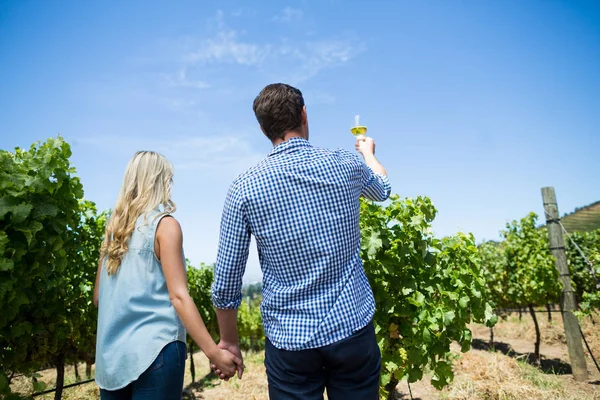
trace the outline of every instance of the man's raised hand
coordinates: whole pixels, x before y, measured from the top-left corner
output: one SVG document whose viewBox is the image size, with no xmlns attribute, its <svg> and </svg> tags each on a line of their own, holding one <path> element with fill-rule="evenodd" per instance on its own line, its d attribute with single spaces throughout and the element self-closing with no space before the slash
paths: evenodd
<svg viewBox="0 0 600 400">
<path fill-rule="evenodd" d="M 365 157 L 374 155 L 375 151 L 375 144 L 374 140 L 370 137 L 362 137 L 356 140 L 355 147 L 357 151 L 358 151 Z"/>
</svg>

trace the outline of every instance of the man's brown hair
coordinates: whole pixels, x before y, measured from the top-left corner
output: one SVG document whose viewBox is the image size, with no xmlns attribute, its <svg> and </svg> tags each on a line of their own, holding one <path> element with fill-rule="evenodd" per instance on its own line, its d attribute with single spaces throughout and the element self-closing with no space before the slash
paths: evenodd
<svg viewBox="0 0 600 400">
<path fill-rule="evenodd" d="M 281 83 L 267 85 L 255 99 L 253 103 L 253 109 L 256 117 L 265 135 L 272 141 L 278 138 L 283 139 L 286 132 L 300 128 L 302 123 L 302 110 L 304 106 L 304 100 L 301 91 L 289 85 Z"/>
</svg>

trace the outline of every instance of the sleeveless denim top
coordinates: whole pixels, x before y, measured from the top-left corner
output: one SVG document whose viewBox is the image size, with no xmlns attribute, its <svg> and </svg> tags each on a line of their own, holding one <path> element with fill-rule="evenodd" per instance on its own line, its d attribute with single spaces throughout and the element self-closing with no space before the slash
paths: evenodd
<svg viewBox="0 0 600 400">
<path fill-rule="evenodd" d="M 161 264 L 155 255 L 154 246 L 157 225 L 164 215 L 159 215 L 158 209 L 139 216 L 129 242 L 129 247 L 116 273 L 108 276 L 105 263 L 102 268 L 99 289 L 99 302 L 96 353 L 96 369 L 95 380 L 99 387 L 106 390 L 114 390 L 121 389 L 137 379 L 154 361 L 164 346 L 174 341 L 186 342 L 186 332 L 171 302 Z"/>
</svg>

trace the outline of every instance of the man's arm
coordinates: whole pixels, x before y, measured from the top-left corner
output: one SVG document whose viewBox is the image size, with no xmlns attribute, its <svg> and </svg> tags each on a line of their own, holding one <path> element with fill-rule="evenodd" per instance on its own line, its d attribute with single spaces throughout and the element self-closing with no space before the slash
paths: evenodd
<svg viewBox="0 0 600 400">
<path fill-rule="evenodd" d="M 238 345 L 239 341 L 237 325 L 237 319 L 238 309 L 216 309 L 217 317 L 221 335 L 220 336 L 220 342 L 225 344 L 232 345 Z"/>
<path fill-rule="evenodd" d="M 358 139 L 355 146 L 357 150 L 363 155 L 366 165 L 371 168 L 374 173 L 382 175 L 387 176 L 387 173 L 384 167 L 378 161 L 375 156 L 375 143 L 373 139 L 368 137 L 364 137 L 359 139 Z"/>
<path fill-rule="evenodd" d="M 244 213 L 242 197 L 234 183 L 230 189 L 226 199 L 221 222 L 220 234 L 217 258 L 215 269 L 215 279 L 212 289 L 212 297 L 218 321 L 221 339 L 219 344 L 220 348 L 226 349 L 241 358 L 241 352 L 239 348 L 239 342 L 237 324 L 237 309 L 240 305 L 242 298 L 242 279 L 246 266 L 250 243 L 250 229 Z"/>
<path fill-rule="evenodd" d="M 355 147 L 363 156 L 366 164 L 363 169 L 362 174 L 363 187 L 362 194 L 365 197 L 371 200 L 378 201 L 383 201 L 387 199 L 391 192 L 391 186 L 387 177 L 387 173 L 384 167 L 379 162 L 375 156 L 375 143 L 373 139 L 368 137 L 364 137 L 357 140 Z"/>
</svg>

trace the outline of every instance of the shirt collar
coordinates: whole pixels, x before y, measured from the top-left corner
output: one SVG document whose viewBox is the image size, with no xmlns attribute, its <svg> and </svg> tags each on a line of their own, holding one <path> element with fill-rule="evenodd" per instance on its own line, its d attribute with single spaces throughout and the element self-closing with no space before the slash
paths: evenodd
<svg viewBox="0 0 600 400">
<path fill-rule="evenodd" d="M 293 137 L 275 146 L 269 154 L 271 156 L 277 154 L 289 152 L 302 148 L 309 148 L 313 146 L 305 139 L 298 137 Z"/>
</svg>

